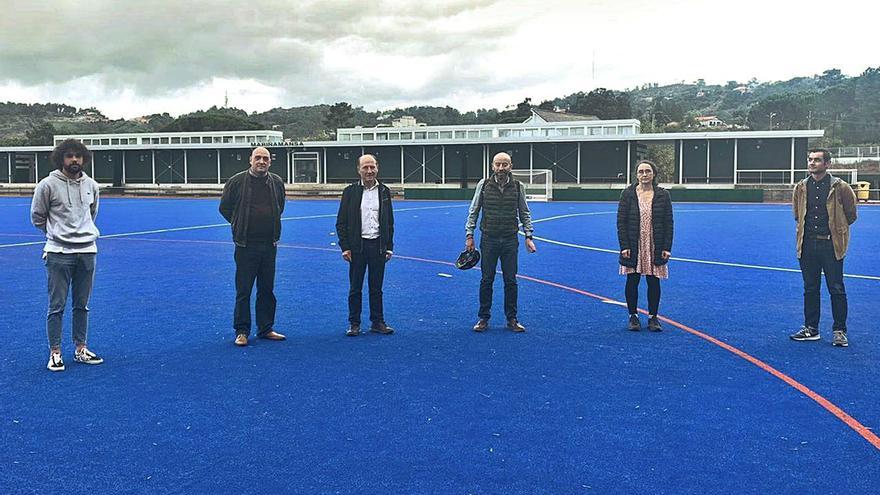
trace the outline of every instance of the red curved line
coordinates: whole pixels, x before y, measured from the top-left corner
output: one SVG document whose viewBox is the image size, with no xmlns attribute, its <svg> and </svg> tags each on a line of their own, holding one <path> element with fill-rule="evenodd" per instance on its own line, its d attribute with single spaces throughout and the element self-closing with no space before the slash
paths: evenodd
<svg viewBox="0 0 880 495">
<path fill-rule="evenodd" d="M 880 438 L 857 420 L 831 402 L 801 383 L 766 363 L 735 347 L 711 336 L 658 314 L 659 319 L 671 325 L 720 347 L 745 360 L 776 377 L 814 401 L 831 413 L 865 439 L 880 451 Z M 613 299 L 554 282 L 525 275 L 517 274 L 518 278 L 576 293 L 603 301 L 608 301 Z M 409 256 L 395 255 L 394 258 L 404 259 L 448 266 L 456 266 L 451 262 L 442 261 Z M 294 245 L 278 245 L 284 247 L 322 251 L 338 251 L 338 248 L 330 248 Z M 229 243 L 229 241 L 207 241 L 219 243 Z M 640 313 L 647 314 L 645 310 L 639 308 Z M 207 242 L 205 241 L 190 241 L 194 242 Z"/>
<path fill-rule="evenodd" d="M 876 449 L 880 450 L 880 438 L 864 425 L 834 404 L 798 381 L 757 358 L 737 348 L 718 339 L 658 314 L 659 319 L 686 332 L 703 339 L 728 351 L 776 377 L 814 401 L 824 408 L 872 444 Z M 558 288 L 601 300 L 611 300 L 611 299 L 568 286 L 545 280 L 523 275 L 517 275 L 519 278 Z M 640 313 L 647 314 L 645 310 L 639 308 Z"/>
<path fill-rule="evenodd" d="M 793 378 L 755 357 L 737 348 L 718 339 L 658 314 L 659 319 L 686 332 L 703 339 L 728 351 L 776 377 L 817 403 L 843 422 L 880 451 L 880 438 L 864 425 L 830 401 Z M 518 278 L 576 293 L 603 301 L 613 300 L 613 299 L 554 282 L 525 275 L 517 274 Z M 395 256 L 399 258 L 444 265 L 455 266 L 454 263 L 407 256 Z M 647 314 L 645 310 L 639 308 L 640 313 Z"/>
</svg>

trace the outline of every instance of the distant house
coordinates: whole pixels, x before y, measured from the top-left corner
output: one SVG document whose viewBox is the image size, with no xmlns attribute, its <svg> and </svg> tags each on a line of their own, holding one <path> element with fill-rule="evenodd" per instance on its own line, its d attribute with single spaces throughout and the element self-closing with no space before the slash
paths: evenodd
<svg viewBox="0 0 880 495">
<path fill-rule="evenodd" d="M 405 115 L 398 118 L 393 119 L 391 126 L 396 128 L 399 127 L 408 127 L 425 126 L 425 123 L 418 123 L 415 117 Z"/>
<path fill-rule="evenodd" d="M 712 115 L 710 116 L 699 116 L 695 118 L 695 119 L 699 126 L 703 127 L 714 128 L 725 128 L 728 126 L 721 120 L 716 116 Z"/>
<path fill-rule="evenodd" d="M 741 93 L 742 94 L 749 92 L 750 92 L 750 90 L 748 86 L 744 85 L 741 85 L 733 89 L 733 91 L 737 91 Z"/>
<path fill-rule="evenodd" d="M 541 124 L 557 122 L 567 122 L 580 121 L 599 120 L 597 116 L 579 114 L 568 112 L 558 112 L 534 108 L 531 110 L 532 115 L 521 124 Z"/>
</svg>

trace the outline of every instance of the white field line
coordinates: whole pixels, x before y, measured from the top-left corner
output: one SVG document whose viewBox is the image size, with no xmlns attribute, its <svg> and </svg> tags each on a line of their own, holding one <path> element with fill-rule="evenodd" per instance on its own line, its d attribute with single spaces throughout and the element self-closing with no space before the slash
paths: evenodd
<svg viewBox="0 0 880 495">
<path fill-rule="evenodd" d="M 174 232 L 216 228 L 223 227 L 228 227 L 230 223 L 218 223 L 213 224 L 190 226 L 132 232 L 128 232 L 102 235 L 100 239 L 108 239 L 144 235 Z M 446 205 L 442 206 L 416 207 L 395 209 L 395 212 L 417 211 L 450 208 L 462 208 L 469 205 Z M 322 218 L 336 218 L 336 213 L 330 214 L 314 215 L 295 217 L 282 217 L 282 221 L 302 220 Z M 27 246 L 44 244 L 45 240 L 10 244 L 0 244 L 0 248 L 7 248 Z"/>
<path fill-rule="evenodd" d="M 783 212 L 791 211 L 790 208 L 783 209 L 767 208 L 737 209 L 728 208 L 726 209 L 698 209 L 694 210 L 682 209 L 674 209 L 674 213 L 692 213 L 707 212 L 756 211 L 762 212 L 773 211 L 785 211 Z M 616 215 L 616 210 L 614 211 L 606 211 L 588 212 L 567 214 L 533 220 L 532 223 L 539 223 L 548 221 L 575 217 L 605 215 Z"/>
<path fill-rule="evenodd" d="M 699 264 L 740 268 L 796 273 L 800 273 L 799 269 L 777 267 L 736 263 L 717 261 L 696 259 L 672 257 L 671 260 Z M 609 249 L 564 242 L 538 236 L 534 236 L 534 239 L 553 244 L 578 249 L 608 253 L 619 255 L 619 251 L 615 249 Z M 545 222 L 547 221 L 582 216 L 588 216 L 616 214 L 616 210 L 599 212 L 577 213 L 544 218 L 543 219 L 533 220 L 533 223 Z M 676 210 L 676 213 L 685 212 L 728 211 L 788 211 L 786 210 L 755 209 L 745 210 L 741 209 L 737 210 L 726 209 L 714 210 Z M 876 276 L 853 274 L 844 274 L 844 277 L 850 278 L 880 281 L 880 276 Z"/>
</svg>

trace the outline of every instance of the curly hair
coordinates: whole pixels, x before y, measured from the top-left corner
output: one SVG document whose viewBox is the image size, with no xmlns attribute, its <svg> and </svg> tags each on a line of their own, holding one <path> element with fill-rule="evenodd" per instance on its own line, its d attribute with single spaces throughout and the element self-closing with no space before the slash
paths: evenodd
<svg viewBox="0 0 880 495">
<path fill-rule="evenodd" d="M 83 169 L 90 164 L 92 160 L 92 154 L 84 144 L 80 141 L 75 139 L 69 138 L 57 145 L 53 150 L 51 156 L 51 160 L 58 170 L 62 169 L 64 161 L 64 155 L 69 152 L 78 153 L 82 154 L 83 160 Z"/>
</svg>

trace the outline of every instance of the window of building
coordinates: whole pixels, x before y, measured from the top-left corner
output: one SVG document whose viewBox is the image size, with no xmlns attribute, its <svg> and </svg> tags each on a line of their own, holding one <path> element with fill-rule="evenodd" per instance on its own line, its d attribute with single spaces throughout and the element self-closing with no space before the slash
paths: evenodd
<svg viewBox="0 0 880 495">
<path fill-rule="evenodd" d="M 414 133 L 416 141 L 417 140 L 422 140 L 426 139 L 426 132 L 416 132 Z"/>
<path fill-rule="evenodd" d="M 171 137 L 171 141 L 170 139 L 171 144 L 180 144 L 181 142 L 181 138 L 179 137 Z"/>
<path fill-rule="evenodd" d="M 256 142 L 255 136 L 246 136 L 246 142 L 251 143 Z"/>
<path fill-rule="evenodd" d="M 185 144 L 189 144 L 190 142 L 190 138 L 188 137 L 181 137 L 180 140 L 181 143 Z"/>
<path fill-rule="evenodd" d="M 201 138 L 197 136 L 194 136 L 189 139 L 191 139 L 191 143 L 196 144 L 200 144 L 201 142 Z"/>
<path fill-rule="evenodd" d="M 232 143 L 233 141 L 233 137 L 231 136 L 223 136 L 223 143 Z"/>
<path fill-rule="evenodd" d="M 374 133 L 364 133 L 362 136 L 362 140 L 365 141 L 373 141 L 375 136 Z"/>
<path fill-rule="evenodd" d="M 483 130 L 479 131 L 480 138 L 491 138 L 492 136 L 492 130 Z"/>
<path fill-rule="evenodd" d="M 403 140 L 409 140 L 413 139 L 413 137 L 412 132 L 401 132 L 400 134 L 400 138 Z"/>
<path fill-rule="evenodd" d="M 388 139 L 388 133 L 384 132 L 382 133 L 376 133 L 376 140 L 387 141 Z"/>
<path fill-rule="evenodd" d="M 104 139 L 100 139 L 100 144 L 103 145 L 109 145 L 110 143 L 110 139 L 108 138 L 102 138 Z"/>
<path fill-rule="evenodd" d="M 256 141 L 261 143 L 268 142 L 267 136 L 263 135 L 257 135 L 259 136 L 254 136 L 256 137 Z"/>
<path fill-rule="evenodd" d="M 352 137 L 348 134 L 343 133 L 338 136 L 340 141 L 349 141 L 351 138 Z"/>
<path fill-rule="evenodd" d="M 510 129 L 502 129 L 500 130 L 499 131 L 499 137 L 510 137 L 511 135 L 512 134 Z"/>
<path fill-rule="evenodd" d="M 454 138 L 457 139 L 462 139 L 466 138 L 466 132 L 462 130 L 463 131 L 458 131 L 458 130 L 454 132 Z"/>
<path fill-rule="evenodd" d="M 439 131 L 439 138 L 442 139 L 452 139 L 453 135 L 453 131 Z"/>
<path fill-rule="evenodd" d="M 169 138 L 167 137 L 164 137 L 160 138 L 160 144 L 169 144 Z"/>
<path fill-rule="evenodd" d="M 573 135 L 584 135 L 584 128 L 582 127 L 575 127 L 570 129 L 570 134 Z"/>
<path fill-rule="evenodd" d="M 631 135 L 635 132 L 633 132 L 633 128 L 629 126 L 622 126 L 620 127 L 619 128 L 619 134 L 624 135 Z"/>
<path fill-rule="evenodd" d="M 160 144 L 160 142 L 159 138 L 151 138 L 152 143 L 150 144 Z"/>
<path fill-rule="evenodd" d="M 439 132 L 437 131 L 428 131 L 427 135 L 427 139 L 435 140 L 439 138 Z"/>
<path fill-rule="evenodd" d="M 120 144 L 120 139 L 118 138 L 111 138 L 111 143 L 109 144 L 116 145 Z"/>
<path fill-rule="evenodd" d="M 246 136 L 235 136 L 234 138 L 234 142 L 237 143 L 246 143 Z"/>
<path fill-rule="evenodd" d="M 388 139 L 391 140 L 399 140 L 400 138 L 400 133 L 398 132 L 392 132 L 388 133 Z"/>
<path fill-rule="evenodd" d="M 479 131 L 475 130 L 469 130 L 468 129 L 467 134 L 468 139 L 475 139 L 479 138 Z"/>
<path fill-rule="evenodd" d="M 615 126 L 605 126 L 607 127 L 603 127 L 603 134 L 606 135 L 616 135 L 617 133 L 617 127 Z"/>
<path fill-rule="evenodd" d="M 590 127 L 589 130 L 589 134 L 592 135 L 600 135 L 602 130 L 601 127 Z"/>
<path fill-rule="evenodd" d="M 216 143 L 222 143 L 223 139 L 221 136 L 213 136 L 213 142 Z"/>
</svg>

